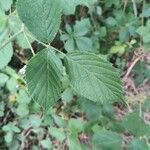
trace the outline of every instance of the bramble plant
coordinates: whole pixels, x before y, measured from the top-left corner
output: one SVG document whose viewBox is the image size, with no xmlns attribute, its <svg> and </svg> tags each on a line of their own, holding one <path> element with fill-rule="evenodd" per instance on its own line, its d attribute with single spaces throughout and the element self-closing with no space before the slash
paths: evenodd
<svg viewBox="0 0 150 150">
<path fill-rule="evenodd" d="M 17 5 L 18 14 L 23 22 L 27 27 L 32 34 L 41 42 L 46 46 L 46 48 L 34 56 L 29 62 L 26 69 L 26 79 L 29 91 L 31 96 L 36 102 L 42 106 L 44 110 L 47 110 L 56 103 L 59 99 L 63 90 L 62 82 L 63 78 L 63 69 L 65 70 L 70 82 L 70 87 L 78 94 L 92 101 L 102 103 L 112 103 L 123 99 L 122 85 L 117 72 L 107 61 L 100 56 L 93 54 L 88 52 L 77 50 L 71 53 L 65 54 L 49 45 L 50 44 L 59 30 L 63 9 L 60 4 L 59 0 L 35 0 L 37 1 L 29 0 L 18 0 Z M 54 51 L 60 53 L 64 56 L 61 61 Z M 82 36 L 87 32 L 83 31 Z M 63 60 L 64 64 L 61 64 Z M 75 31 L 77 35 L 77 31 L 75 30 Z M 84 42 L 88 42 L 88 40 Z"/>
<path fill-rule="evenodd" d="M 40 150 L 98 150 L 150 150 L 150 100 L 149 96 L 150 86 L 150 52 L 150 5 L 149 0 L 78 0 L 0 0 L 0 137 L 0 149 L 19 150 Z"/>
</svg>

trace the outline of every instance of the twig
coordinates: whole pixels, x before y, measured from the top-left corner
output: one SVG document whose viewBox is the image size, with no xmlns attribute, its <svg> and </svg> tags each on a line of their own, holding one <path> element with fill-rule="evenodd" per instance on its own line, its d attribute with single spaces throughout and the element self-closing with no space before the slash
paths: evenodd
<svg viewBox="0 0 150 150">
<path fill-rule="evenodd" d="M 128 0 L 125 0 L 124 3 L 123 13 L 125 13 L 126 8 L 127 6 Z"/>
<path fill-rule="evenodd" d="M 139 104 L 139 117 L 142 117 L 142 105 L 140 101 Z"/>
<path fill-rule="evenodd" d="M 128 69 L 124 77 L 124 79 L 128 79 L 127 78 L 131 72 L 133 68 L 136 64 L 141 58 L 143 56 L 138 56 L 132 63 Z"/>
<path fill-rule="evenodd" d="M 6 124 L 9 114 L 10 116 L 11 110 L 8 110 L 4 118 L 0 124 L 1 127 L 3 125 Z"/>
<path fill-rule="evenodd" d="M 132 0 L 134 13 L 135 17 L 137 17 L 137 9 L 135 0 Z"/>
<path fill-rule="evenodd" d="M 27 64 L 27 61 L 22 59 L 18 54 L 14 53 L 14 57 L 15 56 L 22 62 L 20 63 Z"/>
<path fill-rule="evenodd" d="M 24 138 L 24 139 L 21 144 L 19 150 L 24 150 L 25 146 L 25 141 L 31 132 L 32 126 L 27 127 L 29 128 L 23 130 L 22 135 Z"/>
<path fill-rule="evenodd" d="M 145 0 L 143 0 L 142 12 L 142 14 L 145 8 L 145 4 L 146 6 L 145 2 L 146 4 Z M 144 25 L 144 17 L 142 15 L 142 25 Z"/>
</svg>

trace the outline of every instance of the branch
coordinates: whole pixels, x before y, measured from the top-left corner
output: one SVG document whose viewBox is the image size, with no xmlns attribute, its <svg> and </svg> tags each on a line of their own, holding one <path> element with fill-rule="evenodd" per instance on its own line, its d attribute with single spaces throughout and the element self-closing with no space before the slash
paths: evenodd
<svg viewBox="0 0 150 150">
<path fill-rule="evenodd" d="M 66 57 L 66 54 L 53 47 L 49 44 L 50 45 L 43 43 L 43 42 L 38 40 L 38 39 L 32 37 L 31 35 L 27 33 L 27 37 L 28 36 L 34 40 L 41 44 L 47 48 L 50 48 L 61 54 L 65 57 Z"/>
<path fill-rule="evenodd" d="M 135 17 L 137 17 L 137 9 L 135 0 L 132 0 L 134 13 Z"/>
<path fill-rule="evenodd" d="M 128 69 L 124 77 L 124 79 L 128 79 L 127 78 L 131 72 L 133 68 L 136 64 L 141 58 L 143 56 L 138 56 L 132 63 Z"/>
</svg>

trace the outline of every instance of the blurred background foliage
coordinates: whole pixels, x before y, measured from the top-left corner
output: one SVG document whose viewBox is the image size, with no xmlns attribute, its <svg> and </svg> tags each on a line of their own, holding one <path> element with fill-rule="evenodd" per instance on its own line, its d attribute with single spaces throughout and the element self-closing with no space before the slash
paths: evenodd
<svg viewBox="0 0 150 150">
<path fill-rule="evenodd" d="M 125 97 L 126 104 L 116 103 L 113 105 L 99 105 L 78 96 L 69 88 L 67 78 L 64 81 L 64 86 L 66 90 L 62 93 L 61 99 L 57 103 L 47 114 L 43 114 L 40 107 L 29 97 L 24 76 L 25 66 L 32 55 L 31 48 L 37 53 L 43 46 L 35 40 L 21 22 L 17 14 L 16 7 L 16 0 L 0 0 L 0 149 L 21 150 L 25 149 L 29 150 L 50 149 L 89 150 L 87 149 L 100 150 L 118 150 L 122 149 L 135 150 L 150 150 L 150 57 L 150 0 L 59 0 L 64 10 L 64 16 L 63 16 L 60 30 L 52 44 L 60 50 L 65 52 L 78 50 L 85 51 L 89 51 L 98 55 L 101 55 L 112 63 L 114 67 L 118 68 L 124 83 Z"/>
</svg>

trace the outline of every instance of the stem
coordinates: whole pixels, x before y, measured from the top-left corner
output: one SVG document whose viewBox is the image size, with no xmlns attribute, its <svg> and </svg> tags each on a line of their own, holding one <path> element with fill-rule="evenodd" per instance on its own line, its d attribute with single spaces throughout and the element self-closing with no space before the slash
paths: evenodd
<svg viewBox="0 0 150 150">
<path fill-rule="evenodd" d="M 60 37 L 61 36 L 63 35 L 62 30 L 59 30 Z M 62 39 L 63 44 L 65 44 L 65 43 Z"/>
<path fill-rule="evenodd" d="M 145 0 L 143 0 L 143 3 L 142 14 L 145 8 Z M 144 17 L 142 15 L 142 25 L 144 25 Z"/>
<path fill-rule="evenodd" d="M 124 77 L 124 79 L 128 79 L 127 78 L 131 72 L 133 68 L 136 64 L 141 58 L 143 56 L 140 56 L 136 58 L 132 63 L 128 69 Z"/>
<path fill-rule="evenodd" d="M 34 57 L 35 55 L 35 53 L 31 45 L 27 36 L 25 32 L 23 32 L 24 34 L 24 36 L 31 50 L 31 52 L 33 55 Z"/>
<path fill-rule="evenodd" d="M 125 102 L 125 104 L 126 104 L 129 111 L 130 113 L 132 110 L 128 102 Z"/>
<path fill-rule="evenodd" d="M 61 54 L 65 57 L 66 57 L 66 54 L 53 47 L 49 45 L 50 48 Z"/>
<path fill-rule="evenodd" d="M 34 38 L 29 34 L 27 35 L 33 39 L 47 48 L 50 48 L 61 54 L 65 57 L 66 57 L 66 54 L 53 47 L 49 44 L 49 45 L 42 42 L 35 38 Z"/>
<path fill-rule="evenodd" d="M 143 139 L 145 139 L 147 145 L 150 146 L 149 140 L 147 136 L 146 137 L 144 134 Z"/>
<path fill-rule="evenodd" d="M 142 105 L 140 101 L 139 104 L 139 117 L 142 117 Z"/>
<path fill-rule="evenodd" d="M 39 43 L 48 48 L 50 46 L 46 44 L 33 37 L 28 33 L 27 32 L 27 36 L 28 36 Z"/>
<path fill-rule="evenodd" d="M 24 32 L 22 31 L 24 30 L 20 30 L 19 32 L 15 34 L 11 37 L 7 40 L 9 41 L 7 41 L 3 44 L 1 45 L 0 50 L 2 50 L 6 45 L 12 41 L 19 35 Z"/>
<path fill-rule="evenodd" d="M 135 17 L 137 17 L 137 9 L 135 0 L 132 0 L 134 13 Z"/>
<path fill-rule="evenodd" d="M 123 12 L 124 14 L 127 6 L 128 0 L 125 0 L 124 3 Z"/>
<path fill-rule="evenodd" d="M 97 31 L 97 25 L 94 19 L 94 17 L 92 13 L 90 11 L 91 22 L 92 20 L 94 31 Z"/>
</svg>

